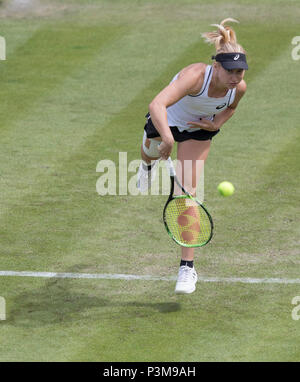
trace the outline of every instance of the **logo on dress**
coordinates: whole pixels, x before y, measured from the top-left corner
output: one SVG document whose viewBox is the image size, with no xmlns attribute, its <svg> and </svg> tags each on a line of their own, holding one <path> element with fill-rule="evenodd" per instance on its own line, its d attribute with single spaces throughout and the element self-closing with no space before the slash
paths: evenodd
<svg viewBox="0 0 300 382">
<path fill-rule="evenodd" d="M 220 109 L 221 109 L 226 106 L 226 103 L 224 103 L 220 105 L 215 108 L 219 110 Z"/>
<path fill-rule="evenodd" d="M 238 60 L 240 56 L 238 53 L 233 59 L 236 60 Z"/>
</svg>

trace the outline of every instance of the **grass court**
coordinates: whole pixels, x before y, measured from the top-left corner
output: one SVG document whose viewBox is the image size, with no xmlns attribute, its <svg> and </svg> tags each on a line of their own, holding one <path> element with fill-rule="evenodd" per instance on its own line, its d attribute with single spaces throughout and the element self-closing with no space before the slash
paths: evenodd
<svg viewBox="0 0 300 382">
<path fill-rule="evenodd" d="M 0 35 L 6 39 L 6 60 L 0 62 L 0 271 L 17 271 L 152 276 L 153 279 L 86 279 L 0 276 L 0 294 L 6 300 L 6 320 L 0 321 L 0 361 L 299 361 L 300 321 L 292 320 L 292 299 L 300 294 L 299 212 L 300 116 L 299 102 L 300 62 L 292 59 L 292 38 L 300 34 L 299 24 L 300 10 L 297 0 L 234 0 L 226 2 L 215 0 L 37 0 L 29 1 L 3 0 L 0 5 Z M 119 152 L 127 152 L 128 161 L 139 159 L 143 128 L 150 101 L 184 66 L 196 62 L 210 63 L 214 49 L 203 42 L 201 33 L 214 29 L 210 25 L 228 17 L 236 18 L 241 24 L 233 24 L 239 43 L 247 50 L 249 70 L 246 74 L 247 92 L 234 115 L 215 138 L 205 168 L 205 204 L 214 218 L 215 232 L 212 242 L 196 251 L 195 266 L 200 278 L 195 294 L 182 296 L 174 294 L 175 281 L 162 279 L 176 277 L 180 259 L 180 248 L 170 240 L 163 226 L 162 210 L 167 196 L 100 195 L 96 192 L 97 162 L 106 159 L 118 164 Z M 232 197 L 224 198 L 217 193 L 217 185 L 224 180 L 231 181 L 237 189 Z M 287 282 L 229 282 L 233 279 L 279 279 Z M 216 282 L 206 282 L 204 278 L 217 278 Z"/>
</svg>

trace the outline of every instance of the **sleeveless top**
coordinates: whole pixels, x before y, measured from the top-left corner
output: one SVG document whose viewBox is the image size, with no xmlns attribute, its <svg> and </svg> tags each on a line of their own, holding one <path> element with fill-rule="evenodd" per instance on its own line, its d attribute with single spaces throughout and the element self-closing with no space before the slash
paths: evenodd
<svg viewBox="0 0 300 382">
<path fill-rule="evenodd" d="M 233 103 L 236 92 L 236 88 L 228 90 L 227 94 L 223 97 L 219 98 L 208 97 L 208 91 L 213 72 L 213 68 L 211 65 L 207 65 L 204 78 L 203 85 L 200 91 L 197 95 L 187 95 L 174 104 L 167 108 L 167 117 L 169 126 L 177 126 L 179 131 L 185 131 L 194 132 L 202 128 L 191 128 L 186 122 L 198 121 L 202 118 L 213 120 L 216 114 L 220 113 Z M 175 81 L 180 73 L 177 73 L 174 77 L 171 82 Z"/>
</svg>

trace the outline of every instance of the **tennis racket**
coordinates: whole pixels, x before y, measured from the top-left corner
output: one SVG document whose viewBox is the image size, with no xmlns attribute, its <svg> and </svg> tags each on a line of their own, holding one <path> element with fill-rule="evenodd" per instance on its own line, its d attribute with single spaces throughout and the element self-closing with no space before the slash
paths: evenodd
<svg viewBox="0 0 300 382">
<path fill-rule="evenodd" d="M 185 247 L 200 247 L 206 245 L 211 240 L 213 233 L 213 222 L 211 217 L 206 208 L 183 187 L 177 178 L 171 157 L 169 157 L 166 163 L 169 170 L 171 184 L 169 197 L 164 207 L 163 214 L 163 219 L 165 227 L 170 237 L 178 244 Z M 185 195 L 174 195 L 174 181 L 178 185 Z"/>
</svg>

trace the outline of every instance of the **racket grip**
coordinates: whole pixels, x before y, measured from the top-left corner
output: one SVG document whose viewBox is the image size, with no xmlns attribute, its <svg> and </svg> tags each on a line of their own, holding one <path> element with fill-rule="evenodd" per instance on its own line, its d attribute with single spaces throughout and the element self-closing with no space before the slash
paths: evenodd
<svg viewBox="0 0 300 382">
<path fill-rule="evenodd" d="M 167 161 L 168 169 L 169 167 L 170 176 L 176 176 L 176 174 L 173 164 L 171 157 L 168 157 Z"/>
</svg>

